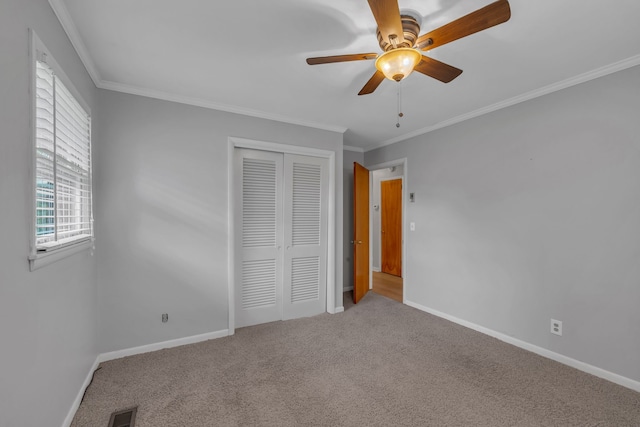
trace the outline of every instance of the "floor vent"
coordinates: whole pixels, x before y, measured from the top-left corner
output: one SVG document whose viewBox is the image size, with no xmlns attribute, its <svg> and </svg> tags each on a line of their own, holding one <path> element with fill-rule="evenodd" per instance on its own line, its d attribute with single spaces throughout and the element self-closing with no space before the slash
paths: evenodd
<svg viewBox="0 0 640 427">
<path fill-rule="evenodd" d="M 135 427 L 135 420 L 137 409 L 136 407 L 112 413 L 109 422 L 108 427 Z"/>
</svg>

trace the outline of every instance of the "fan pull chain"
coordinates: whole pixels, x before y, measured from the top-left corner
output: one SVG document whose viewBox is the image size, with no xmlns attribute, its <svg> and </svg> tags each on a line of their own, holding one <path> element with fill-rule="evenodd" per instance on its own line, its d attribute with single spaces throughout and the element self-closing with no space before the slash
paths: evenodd
<svg viewBox="0 0 640 427">
<path fill-rule="evenodd" d="M 398 82 L 397 101 L 398 101 L 397 106 L 398 112 L 398 116 L 396 126 L 398 129 L 400 126 L 400 120 L 403 116 L 402 109 L 402 92 L 401 90 L 402 86 L 402 82 Z"/>
</svg>

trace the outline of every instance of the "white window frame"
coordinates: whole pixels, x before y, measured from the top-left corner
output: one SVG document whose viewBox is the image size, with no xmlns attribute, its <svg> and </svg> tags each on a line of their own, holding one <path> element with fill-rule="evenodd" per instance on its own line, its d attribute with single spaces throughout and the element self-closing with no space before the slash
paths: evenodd
<svg viewBox="0 0 640 427">
<path fill-rule="evenodd" d="M 47 48 L 34 31 L 30 29 L 30 92 L 31 108 L 30 112 L 31 136 L 31 177 L 30 248 L 30 252 L 28 257 L 31 271 L 35 270 L 72 255 L 81 251 L 93 250 L 94 244 L 93 211 L 92 195 L 90 198 L 91 210 L 90 218 L 91 228 L 90 236 L 73 239 L 67 242 L 61 241 L 54 245 L 48 245 L 47 250 L 38 249 L 36 242 L 36 214 L 37 204 L 36 173 L 37 169 L 36 149 L 37 145 L 36 134 L 36 61 L 44 62 L 54 71 L 55 75 L 91 118 L 91 110 Z M 93 193 L 92 179 L 93 167 L 90 153 L 90 160 L 89 187 Z"/>
</svg>

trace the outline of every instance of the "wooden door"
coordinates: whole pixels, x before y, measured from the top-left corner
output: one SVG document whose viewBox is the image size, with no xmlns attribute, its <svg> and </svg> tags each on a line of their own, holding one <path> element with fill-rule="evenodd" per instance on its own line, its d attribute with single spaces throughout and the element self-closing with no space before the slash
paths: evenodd
<svg viewBox="0 0 640 427">
<path fill-rule="evenodd" d="M 381 201 L 380 205 L 381 213 L 381 271 L 395 276 L 402 276 L 402 179 L 394 179 L 392 180 L 381 181 Z"/>
<path fill-rule="evenodd" d="M 369 277 L 370 273 L 369 258 L 369 170 L 354 161 L 354 229 L 353 246 L 354 286 L 353 293 L 354 303 L 358 303 L 361 298 L 365 296 L 369 289 Z"/>
</svg>

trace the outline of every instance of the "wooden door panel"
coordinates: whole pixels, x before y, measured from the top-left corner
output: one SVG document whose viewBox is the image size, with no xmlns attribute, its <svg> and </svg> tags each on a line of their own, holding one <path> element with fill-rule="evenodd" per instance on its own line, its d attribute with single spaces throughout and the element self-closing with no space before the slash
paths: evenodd
<svg viewBox="0 0 640 427">
<path fill-rule="evenodd" d="M 402 275 L 402 179 L 394 179 L 381 182 L 381 271 L 390 274 L 401 277 Z"/>
<path fill-rule="evenodd" d="M 370 272 L 369 261 L 369 170 L 354 161 L 354 234 L 353 241 L 354 277 L 354 288 L 353 293 L 354 303 L 358 303 L 361 298 L 365 296 L 369 289 L 369 276 Z"/>
</svg>

